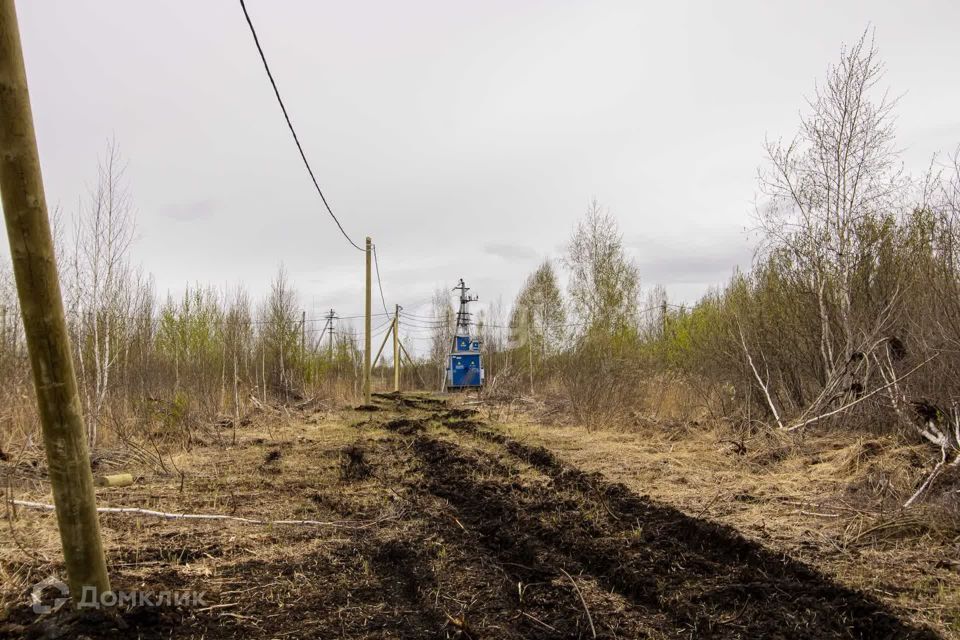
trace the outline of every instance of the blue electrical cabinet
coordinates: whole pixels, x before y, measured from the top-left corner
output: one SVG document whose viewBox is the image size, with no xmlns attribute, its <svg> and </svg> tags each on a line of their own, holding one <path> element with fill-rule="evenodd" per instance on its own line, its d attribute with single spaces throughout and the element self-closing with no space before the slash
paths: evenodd
<svg viewBox="0 0 960 640">
<path fill-rule="evenodd" d="M 480 340 L 472 340 L 469 336 L 456 335 L 454 339 L 454 350 L 449 356 L 447 371 L 447 389 L 456 389 L 477 388 L 483 386 L 484 380 L 484 372 L 480 350 Z"/>
<path fill-rule="evenodd" d="M 449 355 L 446 373 L 446 389 L 466 389 L 483 387 L 484 382 L 484 372 L 481 354 L 481 341 L 470 338 L 470 316 L 467 305 L 471 302 L 476 301 L 476 297 L 467 295 L 468 289 L 461 278 L 458 286 L 454 289 L 460 291 L 460 309 L 457 315 L 456 331 L 452 343 L 452 349 Z"/>
<path fill-rule="evenodd" d="M 479 353 L 470 353 L 468 354 L 454 354 L 450 356 L 450 388 L 480 387 L 482 383 L 482 370 L 480 360 L 481 357 Z"/>
</svg>

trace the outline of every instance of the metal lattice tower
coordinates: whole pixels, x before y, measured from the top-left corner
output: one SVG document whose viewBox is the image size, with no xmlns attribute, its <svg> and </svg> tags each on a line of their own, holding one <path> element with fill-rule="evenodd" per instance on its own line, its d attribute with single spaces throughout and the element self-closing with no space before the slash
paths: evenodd
<svg viewBox="0 0 960 640">
<path fill-rule="evenodd" d="M 465 285 L 461 277 L 458 284 L 453 290 L 460 290 L 460 306 L 457 314 L 456 329 L 455 334 L 459 336 L 469 336 L 470 318 L 471 314 L 467 311 L 469 303 L 478 300 L 478 296 L 470 296 L 466 293 L 471 289 Z"/>
</svg>

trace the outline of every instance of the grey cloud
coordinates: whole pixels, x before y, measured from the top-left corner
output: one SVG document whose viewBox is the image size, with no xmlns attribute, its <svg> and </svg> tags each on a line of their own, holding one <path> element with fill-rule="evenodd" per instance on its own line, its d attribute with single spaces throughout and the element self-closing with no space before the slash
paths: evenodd
<svg viewBox="0 0 960 640">
<path fill-rule="evenodd" d="M 489 254 L 508 260 L 526 260 L 536 258 L 538 254 L 534 249 L 526 246 L 502 243 L 489 243 L 484 246 L 484 251 Z"/>
<path fill-rule="evenodd" d="M 210 218 L 216 211 L 219 207 L 216 201 L 212 199 L 202 199 L 188 202 L 167 205 L 162 208 L 160 213 L 165 217 L 185 222 Z"/>
<path fill-rule="evenodd" d="M 737 266 L 744 269 L 750 265 L 752 258 L 752 249 L 743 236 L 730 233 L 701 234 L 699 242 L 671 239 L 643 238 L 634 240 L 627 246 L 632 250 L 642 278 L 647 284 L 717 283 L 726 280 Z M 702 242 L 704 235 L 710 235 L 715 239 L 709 245 Z"/>
</svg>

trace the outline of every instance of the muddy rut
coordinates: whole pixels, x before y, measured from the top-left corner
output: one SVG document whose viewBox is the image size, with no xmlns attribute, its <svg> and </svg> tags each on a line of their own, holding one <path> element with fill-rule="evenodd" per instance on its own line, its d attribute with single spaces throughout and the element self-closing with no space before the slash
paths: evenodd
<svg viewBox="0 0 960 640">
<path fill-rule="evenodd" d="M 427 406 L 428 415 L 412 423 L 406 417 L 387 424 L 410 440 L 420 471 L 417 490 L 446 501 L 463 530 L 461 537 L 485 563 L 503 574 L 502 589 L 510 594 L 523 584 L 542 591 L 536 616 L 515 618 L 516 637 L 544 637 L 891 638 L 933 638 L 934 633 L 904 624 L 874 599 L 841 586 L 802 563 L 766 549 L 728 527 L 694 517 L 634 493 L 622 485 L 566 465 L 546 449 L 515 441 L 480 421 L 474 412 Z M 528 603 L 517 597 L 500 603 L 500 614 L 523 612 Z M 479 606 L 475 614 L 485 619 L 496 617 Z M 451 430 L 457 437 L 443 436 L 442 430 Z M 430 425 L 440 426 L 441 433 L 431 432 Z M 470 631 L 480 637 L 481 628 Z"/>
</svg>

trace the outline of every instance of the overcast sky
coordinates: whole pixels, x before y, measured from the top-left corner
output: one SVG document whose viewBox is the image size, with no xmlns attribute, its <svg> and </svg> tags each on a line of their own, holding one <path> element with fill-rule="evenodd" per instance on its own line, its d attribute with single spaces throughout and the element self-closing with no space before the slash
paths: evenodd
<svg viewBox="0 0 960 640">
<path fill-rule="evenodd" d="M 764 138 L 793 135 L 799 110 L 841 48 L 872 24 L 887 68 L 886 83 L 902 97 L 897 130 L 909 169 L 919 169 L 935 151 L 948 151 L 960 143 L 960 2 L 623 2 L 535 0 L 373 2 L 248 0 L 248 7 L 303 144 L 329 200 L 355 240 L 370 234 L 378 247 L 387 302 L 411 306 L 462 276 L 482 300 L 511 302 L 523 278 L 545 258 L 556 258 L 593 196 L 615 213 L 646 285 L 664 284 L 674 299 L 689 302 L 751 260 L 748 237 Z M 187 283 L 244 284 L 255 296 L 264 291 L 280 263 L 285 263 L 309 313 L 334 306 L 343 316 L 362 309 L 363 255 L 347 245 L 323 210 L 286 129 L 237 1 L 21 0 L 18 7 L 48 201 L 70 212 L 95 179 L 97 157 L 113 135 L 125 157 L 139 224 L 133 258 L 155 277 L 159 291 L 180 292 Z"/>
</svg>

